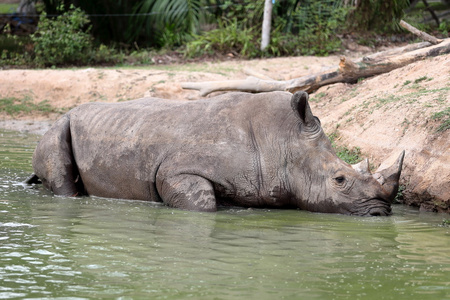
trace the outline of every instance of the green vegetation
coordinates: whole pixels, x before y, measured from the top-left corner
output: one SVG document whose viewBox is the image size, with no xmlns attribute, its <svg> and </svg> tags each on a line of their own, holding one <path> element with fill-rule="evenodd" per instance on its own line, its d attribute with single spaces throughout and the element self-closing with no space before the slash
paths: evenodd
<svg viewBox="0 0 450 300">
<path fill-rule="evenodd" d="M 407 22 L 411 24 L 420 30 L 427 32 L 436 31 L 434 32 L 439 33 L 448 38 L 448 33 L 450 30 L 450 23 L 447 21 L 441 19 L 438 25 L 434 19 L 432 22 L 423 22 L 423 20 L 431 17 L 430 13 L 422 1 L 419 1 L 415 7 L 406 14 L 404 18 Z M 448 5 L 449 3 L 446 4 L 442 1 L 428 1 L 429 7 L 438 15 L 447 11 L 449 7 Z"/>
<path fill-rule="evenodd" d="M 230 53 L 237 54 L 244 57 L 255 57 L 258 52 L 257 42 L 258 40 L 258 36 L 256 28 L 242 29 L 238 24 L 237 18 L 231 21 L 219 21 L 218 28 L 207 32 L 204 34 L 195 36 L 194 40 L 188 43 L 187 43 L 185 52 L 186 56 L 191 57 L 206 55 L 213 55 L 216 53 Z"/>
<path fill-rule="evenodd" d="M 341 41 L 338 34 L 352 29 L 354 25 L 370 16 L 373 20 L 380 18 L 380 0 L 370 2 L 379 3 L 372 7 L 360 3 L 356 7 L 341 0 L 304 1 L 292 0 L 276 1 L 273 7 L 271 42 L 265 51 L 260 51 L 261 27 L 263 19 L 264 1 L 241 0 L 137 0 L 108 2 L 92 0 L 43 0 L 37 3 L 37 10 L 41 15 L 37 32 L 27 41 L 17 41 L 7 36 L 0 41 L 2 51 L 0 61 L 3 65 L 49 66 L 99 64 L 150 64 L 155 53 L 155 49 L 174 50 L 190 58 L 201 56 L 221 56 L 231 54 L 244 58 L 291 55 L 325 55 L 341 50 Z M 382 20 L 383 28 L 395 21 L 405 0 L 394 0 L 392 5 L 383 6 Z M 346 20 L 351 11 L 352 21 Z M 3 47 L 4 43 L 12 45 L 12 47 Z M 357 18 L 360 14 L 364 14 L 364 18 Z"/>
<path fill-rule="evenodd" d="M 359 147 L 355 147 L 351 149 L 350 149 L 346 147 L 336 147 L 336 153 L 339 158 L 346 162 L 350 164 L 354 164 L 362 160 L 362 155 L 361 151 Z"/>
<path fill-rule="evenodd" d="M 19 5 L 17 4 L 10 4 L 0 3 L 0 14 L 5 14 L 14 13 Z"/>
<path fill-rule="evenodd" d="M 404 198 L 404 197 L 403 193 L 406 188 L 404 185 L 399 185 L 397 194 L 396 195 L 393 202 L 394 204 L 401 203 L 403 202 Z"/>
<path fill-rule="evenodd" d="M 225 21 L 219 21 L 216 29 L 194 35 L 192 40 L 186 44 L 185 54 L 189 57 L 208 55 L 232 53 L 244 57 L 278 56 L 291 55 L 325 55 L 340 50 L 341 44 L 335 33 L 338 27 L 344 23 L 347 9 L 338 6 L 332 1 L 306 1 L 305 5 L 298 5 L 298 1 L 287 1 L 292 10 L 288 16 L 283 15 L 279 18 L 275 18 L 271 34 L 271 42 L 264 52 L 260 50 L 263 5 L 264 1 L 254 1 L 246 0 L 237 6 L 231 5 L 231 1 L 227 2 L 230 9 L 224 16 Z M 281 10 L 286 8 L 277 7 L 278 3 L 274 8 L 274 14 L 282 14 Z"/>
<path fill-rule="evenodd" d="M 276 1 L 273 6 L 270 44 L 264 51 L 260 51 L 261 29 L 263 19 L 264 1 L 242 0 L 140 0 L 121 1 L 74 0 L 44 0 L 36 2 L 37 11 L 41 15 L 37 32 L 27 39 L 11 37 L 13 30 L 4 29 L 0 41 L 0 64 L 5 65 L 19 65 L 35 67 L 43 67 L 100 64 L 115 65 L 119 64 L 144 65 L 152 64 L 159 51 L 188 58 L 203 57 L 222 57 L 226 55 L 243 58 L 288 56 L 297 55 L 326 55 L 342 50 L 341 36 L 356 34 L 356 39 L 361 45 L 376 46 L 380 39 L 374 32 L 382 35 L 400 31 L 398 23 L 410 1 L 398 0 L 345 1 L 341 0 L 290 0 Z M 446 35 L 450 27 L 446 22 L 441 22 L 435 29 Z M 426 9 L 417 5 L 413 12 L 423 14 Z M 422 15 L 416 22 L 409 20 L 414 26 L 423 19 Z"/>
<path fill-rule="evenodd" d="M 431 117 L 432 119 L 441 121 L 441 123 L 439 127 L 437 128 L 437 132 L 442 132 L 447 130 L 450 129 L 450 107 L 448 107 L 443 110 L 439 112 L 434 113 Z"/>
<path fill-rule="evenodd" d="M 420 82 L 433 80 L 425 76 L 417 79 L 418 83 L 414 83 L 407 89 L 416 89 L 413 92 L 401 95 L 388 94 L 382 97 L 375 96 L 369 99 L 365 100 L 358 106 L 361 110 L 371 114 L 377 109 L 384 107 L 384 109 L 390 109 L 393 107 L 399 107 L 416 103 L 420 97 L 427 95 L 432 95 L 433 100 L 422 105 L 425 107 L 435 107 L 442 110 L 431 115 L 431 119 L 437 120 L 441 121 L 441 125 L 438 127 L 437 132 L 441 132 L 449 129 L 450 125 L 450 112 L 448 107 L 444 109 L 448 93 L 450 87 L 446 87 L 435 89 L 428 89 L 420 86 Z M 405 118 L 402 124 L 405 131 L 408 127 L 410 122 Z M 347 115 L 348 114 L 344 114 L 343 117 Z M 350 110 L 353 110 L 355 107 Z"/>
<path fill-rule="evenodd" d="M 0 113 L 5 113 L 12 116 L 16 116 L 26 114 L 30 114 L 34 112 L 38 112 L 40 113 L 47 114 L 55 112 L 60 113 L 58 110 L 50 105 L 47 100 L 42 101 L 36 104 L 32 100 L 30 96 L 26 96 L 21 99 L 13 97 L 0 98 Z"/>
<path fill-rule="evenodd" d="M 38 30 L 30 36 L 34 44 L 35 62 L 39 65 L 58 65 L 64 63 L 79 63 L 83 64 L 87 63 L 88 57 L 87 52 L 91 50 L 92 46 L 92 37 L 89 35 L 90 27 L 85 31 L 80 30 L 89 23 L 89 20 L 81 9 L 76 9 L 72 6 L 70 10 L 64 13 L 53 20 L 48 18 L 45 12 L 41 14 Z"/>
<path fill-rule="evenodd" d="M 309 100 L 311 102 L 320 102 L 325 96 L 326 98 L 326 93 L 322 92 L 318 93 L 316 93 L 312 94 Z"/>
<path fill-rule="evenodd" d="M 421 82 L 422 81 L 426 81 L 424 80 L 429 81 L 433 79 L 431 78 L 426 77 L 428 76 L 423 76 L 423 77 L 418 78 L 413 82 L 416 84 Z"/>
<path fill-rule="evenodd" d="M 359 30 L 363 29 L 363 30 L 379 32 L 399 31 L 400 29 L 398 23 L 401 19 L 403 17 L 404 11 L 409 5 L 410 0 L 392 0 L 388 1 L 384 0 L 372 0 L 368 1 L 360 1 L 357 7 L 349 16 L 349 21 L 353 24 L 352 27 Z"/>
<path fill-rule="evenodd" d="M 344 161 L 350 164 L 354 164 L 357 163 L 363 159 L 362 156 L 361 149 L 358 147 L 352 147 L 354 148 L 350 149 L 347 147 L 343 146 L 339 146 L 336 144 L 336 140 L 337 140 L 339 136 L 337 128 L 340 126 L 337 126 L 336 130 L 332 133 L 329 136 L 330 142 L 331 140 L 332 145 L 335 150 L 338 157 Z"/>
</svg>

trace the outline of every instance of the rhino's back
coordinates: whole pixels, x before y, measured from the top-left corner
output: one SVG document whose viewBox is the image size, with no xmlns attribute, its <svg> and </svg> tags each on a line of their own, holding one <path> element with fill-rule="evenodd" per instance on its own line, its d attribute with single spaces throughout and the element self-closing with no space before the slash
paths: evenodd
<svg viewBox="0 0 450 300">
<path fill-rule="evenodd" d="M 281 122 L 290 111 L 289 100 L 291 94 L 282 92 L 264 94 L 232 93 L 208 99 L 192 101 L 183 101 L 152 98 L 146 98 L 120 103 L 90 103 L 79 106 L 70 112 L 70 119 L 72 136 L 84 140 L 89 139 L 94 145 L 96 139 L 100 139 L 104 142 L 125 142 L 132 143 L 139 139 L 154 144 L 193 142 L 201 143 L 205 141 L 224 139 L 231 142 L 239 136 L 240 130 L 245 130 L 251 121 L 257 120 L 269 127 L 273 123 Z"/>
<path fill-rule="evenodd" d="M 164 161 L 173 170 L 180 172 L 196 172 L 213 181 L 221 181 L 219 172 L 230 174 L 238 167 L 252 169 L 249 144 L 249 123 L 253 120 L 260 118 L 263 123 L 277 117 L 276 111 L 290 111 L 289 106 L 290 93 L 273 93 L 272 97 L 264 97 L 243 93 L 234 93 L 209 99 L 193 101 L 180 101 L 149 98 L 114 104 L 94 103 L 85 104 L 70 112 L 70 124 L 73 152 L 79 170 L 87 191 L 91 194 L 108 197 L 118 197 L 137 199 L 156 199 L 157 195 L 154 185 L 160 166 Z"/>
</svg>

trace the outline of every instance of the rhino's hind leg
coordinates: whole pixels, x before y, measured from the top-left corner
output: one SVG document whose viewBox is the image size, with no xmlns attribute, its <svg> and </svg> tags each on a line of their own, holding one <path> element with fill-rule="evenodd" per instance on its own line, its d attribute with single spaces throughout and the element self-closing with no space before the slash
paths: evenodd
<svg viewBox="0 0 450 300">
<path fill-rule="evenodd" d="M 73 156 L 70 129 L 70 120 L 67 114 L 53 125 L 51 129 L 45 134 L 37 146 L 33 156 L 33 167 L 36 175 L 42 182 L 44 186 L 52 191 L 57 195 L 70 196 L 75 196 L 81 194 L 83 190 L 75 160 Z"/>
<path fill-rule="evenodd" d="M 217 210 L 215 194 L 211 182 L 204 178 L 196 175 L 183 174 L 172 177 L 157 180 L 157 188 L 160 195 L 163 200 L 163 202 L 172 207 L 188 210 L 199 211 L 208 211 L 212 212 Z"/>
</svg>

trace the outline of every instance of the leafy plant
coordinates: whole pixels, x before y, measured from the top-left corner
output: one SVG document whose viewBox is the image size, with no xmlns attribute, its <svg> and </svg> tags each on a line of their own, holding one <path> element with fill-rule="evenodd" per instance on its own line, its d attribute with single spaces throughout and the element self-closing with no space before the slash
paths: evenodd
<svg viewBox="0 0 450 300">
<path fill-rule="evenodd" d="M 327 1 L 305 1 L 305 5 L 301 5 L 293 14 L 293 18 L 295 21 L 295 26 L 292 31 L 294 32 L 298 31 L 298 35 L 300 38 L 303 50 L 301 54 L 312 55 L 327 55 L 331 52 L 338 50 L 342 43 L 336 35 L 336 31 L 340 25 L 344 24 L 347 13 L 347 9 L 336 5 L 335 1 Z"/>
<path fill-rule="evenodd" d="M 445 22 L 447 21 L 442 21 L 439 26 L 438 30 L 445 36 L 449 36 L 450 27 L 450 23 Z"/>
<path fill-rule="evenodd" d="M 232 20 L 234 19 L 239 20 L 240 26 L 242 28 L 252 28 L 256 27 L 260 29 L 262 25 L 263 19 L 264 5 L 264 1 L 245 0 L 237 1 L 225 0 L 222 6 L 223 13 L 222 17 L 228 20 Z"/>
<path fill-rule="evenodd" d="M 404 9 L 408 8 L 410 4 L 410 0 L 371 0 L 369 1 L 358 1 L 355 9 L 351 12 L 347 21 L 349 25 L 355 29 L 380 32 L 395 31 L 401 30 L 398 24 L 404 13 Z"/>
<path fill-rule="evenodd" d="M 193 40 L 186 45 L 185 54 L 189 57 L 198 56 L 206 54 L 223 53 L 233 53 L 238 54 L 244 57 L 255 57 L 258 51 L 257 43 L 258 39 L 254 28 L 242 29 L 239 25 L 238 19 L 236 19 L 229 21 L 219 21 L 219 28 L 206 32 L 202 35 L 195 36 Z"/>
<path fill-rule="evenodd" d="M 0 55 L 0 59 L 1 65 L 25 65 L 29 63 L 30 59 L 29 53 L 25 50 L 32 47 L 31 41 L 29 37 L 25 36 L 19 36 L 11 34 L 9 24 L 7 24 L 3 29 L 3 33 L 0 37 L 0 48 L 1 50 Z"/>
<path fill-rule="evenodd" d="M 85 30 L 83 30 L 89 22 L 89 20 L 83 11 L 79 8 L 75 8 L 72 6 L 70 11 L 64 13 L 54 19 L 48 18 L 45 12 L 41 14 L 38 29 L 31 37 L 34 44 L 35 62 L 39 65 L 45 66 L 67 64 L 84 64 L 88 62 L 89 58 L 89 53 L 92 49 L 92 38 L 89 33 L 90 27 Z"/>
<path fill-rule="evenodd" d="M 399 185 L 397 193 L 394 199 L 393 203 L 402 203 L 402 202 L 404 198 L 403 193 L 406 188 L 405 186 L 401 185 Z"/>
<path fill-rule="evenodd" d="M 146 0 L 142 1 L 138 1 L 134 8 L 134 12 L 137 14 L 133 19 L 128 29 L 127 34 L 130 41 L 138 39 L 143 35 L 152 37 L 152 41 L 159 47 L 169 47 L 180 46 L 189 39 L 191 35 L 196 33 L 199 27 L 200 21 L 204 16 L 205 12 L 202 8 L 205 1 L 199 0 Z"/>
</svg>

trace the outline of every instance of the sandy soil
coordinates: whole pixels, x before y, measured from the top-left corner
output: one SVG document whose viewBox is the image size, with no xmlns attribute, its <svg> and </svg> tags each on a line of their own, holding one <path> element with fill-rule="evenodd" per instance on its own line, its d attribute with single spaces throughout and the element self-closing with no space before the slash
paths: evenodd
<svg viewBox="0 0 450 300">
<path fill-rule="evenodd" d="M 401 184 L 405 186 L 405 202 L 429 210 L 450 212 L 450 130 L 439 132 L 435 131 L 443 121 L 432 119 L 434 114 L 450 107 L 450 54 L 412 64 L 382 75 L 364 80 L 356 84 L 339 84 L 323 87 L 311 95 L 312 110 L 321 120 L 326 133 L 337 133 L 339 143 L 352 147 L 358 146 L 371 161 L 375 169 L 380 165 L 385 166 L 394 160 L 402 150 L 407 150 Z M 200 98 L 197 91 L 182 90 L 179 82 L 237 79 L 247 78 L 242 70 L 246 67 L 276 79 L 284 80 L 314 73 L 330 66 L 337 65 L 340 57 L 298 57 L 243 61 L 209 62 L 192 64 L 153 66 L 132 69 L 122 68 L 95 68 L 67 70 L 0 70 L 0 97 L 30 97 L 36 103 L 46 100 L 53 106 L 65 110 L 86 102 L 96 101 L 111 102 L 124 101 L 147 96 L 191 100 Z M 0 128 L 26 131 L 42 134 L 61 114 L 54 113 L 47 115 L 28 115 L 12 117 L 0 114 Z M 357 57 L 361 55 L 357 53 L 349 56 Z"/>
</svg>

